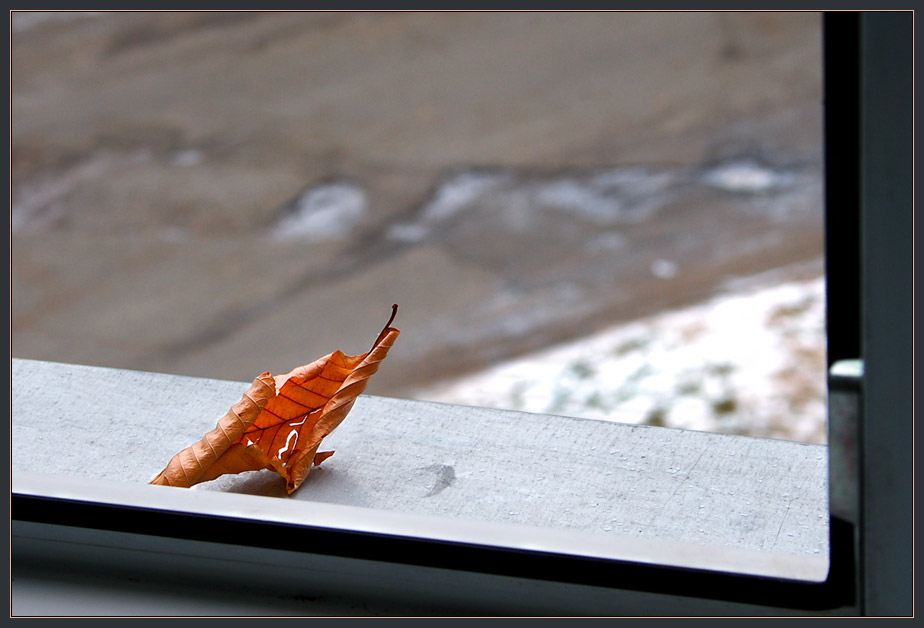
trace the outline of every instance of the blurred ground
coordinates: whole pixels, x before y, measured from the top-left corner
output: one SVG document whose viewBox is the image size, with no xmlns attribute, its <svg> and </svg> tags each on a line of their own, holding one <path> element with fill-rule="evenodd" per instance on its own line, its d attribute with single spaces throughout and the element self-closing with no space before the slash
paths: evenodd
<svg viewBox="0 0 924 628">
<path fill-rule="evenodd" d="M 818 261 L 822 252 L 820 15 L 812 13 L 143 13 L 57 14 L 13 13 L 11 25 L 11 339 L 13 356 L 249 381 L 261 371 L 283 372 L 338 348 L 352 354 L 367 350 L 397 301 L 401 337 L 368 392 L 403 397 L 426 385 L 633 319 L 703 300 L 732 279 Z"/>
</svg>

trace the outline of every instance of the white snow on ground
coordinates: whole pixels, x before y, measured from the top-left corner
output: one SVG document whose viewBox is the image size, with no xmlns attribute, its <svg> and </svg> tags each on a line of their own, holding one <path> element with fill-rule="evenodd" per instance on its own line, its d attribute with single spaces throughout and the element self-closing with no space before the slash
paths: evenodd
<svg viewBox="0 0 924 628">
<path fill-rule="evenodd" d="M 705 181 L 710 185 L 735 192 L 755 193 L 764 192 L 791 183 L 791 177 L 760 165 L 750 160 L 742 160 L 720 165 L 705 174 Z"/>
<path fill-rule="evenodd" d="M 525 177 L 509 171 L 468 171 L 460 173 L 443 182 L 413 222 L 396 224 L 387 231 L 386 237 L 395 241 L 417 242 L 425 239 L 432 229 L 461 213 L 486 206 L 491 215 L 502 215 L 506 225 L 513 231 L 523 231 L 531 217 L 538 213 L 570 214 L 577 219 L 599 225 L 606 225 L 641 222 L 672 198 L 671 187 L 679 179 L 675 173 L 656 173 L 643 168 L 620 168 L 589 175 L 567 175 L 547 177 Z"/>
<path fill-rule="evenodd" d="M 421 390 L 414 396 L 419 399 L 718 432 L 822 443 L 826 441 L 824 291 L 824 278 L 812 280 L 736 288 L 736 292 L 720 295 L 705 303 L 621 325 L 586 338 L 506 362 L 478 374 Z"/>
<path fill-rule="evenodd" d="M 425 240 L 433 230 L 465 213 L 497 220 L 506 229 L 516 233 L 525 231 L 528 222 L 539 215 L 569 216 L 580 222 L 603 226 L 639 223 L 652 218 L 657 211 L 698 186 L 710 186 L 739 196 L 754 197 L 741 206 L 780 215 L 806 208 L 817 207 L 818 189 L 814 183 L 817 173 L 771 168 L 751 159 L 737 159 L 718 164 L 704 171 L 681 169 L 656 170 L 640 167 L 623 167 L 594 172 L 574 172 L 548 176 L 530 175 L 509 170 L 471 171 L 460 172 L 442 182 L 433 195 L 412 220 L 392 225 L 384 235 L 393 241 L 414 243 Z"/>
<path fill-rule="evenodd" d="M 305 192 L 295 203 L 294 211 L 281 220 L 272 231 L 273 236 L 280 239 L 314 241 L 323 241 L 341 239 L 347 237 L 357 225 L 361 223 L 368 210 L 368 202 L 364 190 L 358 186 L 347 182 L 336 182 L 315 187 Z"/>
</svg>

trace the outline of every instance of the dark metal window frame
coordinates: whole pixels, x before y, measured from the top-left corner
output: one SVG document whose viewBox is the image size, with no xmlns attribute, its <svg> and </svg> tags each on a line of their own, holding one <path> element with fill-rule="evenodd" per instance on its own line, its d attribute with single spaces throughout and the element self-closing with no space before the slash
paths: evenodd
<svg viewBox="0 0 924 628">
<path fill-rule="evenodd" d="M 826 581 L 819 583 L 732 574 L 475 544 L 196 514 L 154 508 L 122 507 L 96 502 L 11 492 L 11 513 L 14 524 L 76 531 L 139 535 L 171 541 L 226 544 L 229 549 L 248 538 L 248 546 L 300 554 L 362 560 L 410 568 L 436 568 L 462 574 L 481 574 L 583 587 L 595 597 L 624 590 L 678 600 L 667 613 L 685 614 L 684 598 L 750 604 L 786 612 L 908 614 L 912 612 L 912 391 L 911 381 L 912 245 L 912 55 L 913 13 L 833 13 L 824 15 L 827 318 L 830 365 L 844 359 L 863 359 L 864 376 L 839 382 L 856 404 L 848 426 L 852 426 L 857 464 L 854 476 L 832 477 L 832 492 L 838 483 L 853 483 L 857 502 L 847 515 L 831 516 L 830 572 Z M 663 614 L 666 608 L 652 607 L 651 614 Z"/>
</svg>

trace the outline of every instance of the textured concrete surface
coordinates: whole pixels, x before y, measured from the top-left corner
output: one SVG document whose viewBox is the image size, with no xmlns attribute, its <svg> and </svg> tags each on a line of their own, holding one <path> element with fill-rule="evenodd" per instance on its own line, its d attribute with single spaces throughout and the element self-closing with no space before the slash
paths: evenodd
<svg viewBox="0 0 924 628">
<path fill-rule="evenodd" d="M 337 453 L 315 470 L 290 498 L 286 498 L 283 479 L 268 470 L 223 477 L 192 490 L 233 492 L 472 520 L 499 521 L 559 530 L 575 530 L 767 552 L 822 557 L 827 554 L 827 448 L 818 445 L 459 406 L 362 395 L 343 424 L 322 445 Z M 12 470 L 138 484 L 147 483 L 177 451 L 198 440 L 250 386 L 244 383 L 15 359 L 12 380 Z"/>
</svg>

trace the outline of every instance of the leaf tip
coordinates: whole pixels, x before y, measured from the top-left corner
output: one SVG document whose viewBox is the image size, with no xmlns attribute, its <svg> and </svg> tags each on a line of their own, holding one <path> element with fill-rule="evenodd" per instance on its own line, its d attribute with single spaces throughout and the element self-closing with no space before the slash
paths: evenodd
<svg viewBox="0 0 924 628">
<path fill-rule="evenodd" d="M 336 452 L 332 451 L 328 451 L 324 452 L 319 452 L 314 456 L 313 463 L 314 466 L 318 466 L 325 460 L 332 456 Z"/>
</svg>

